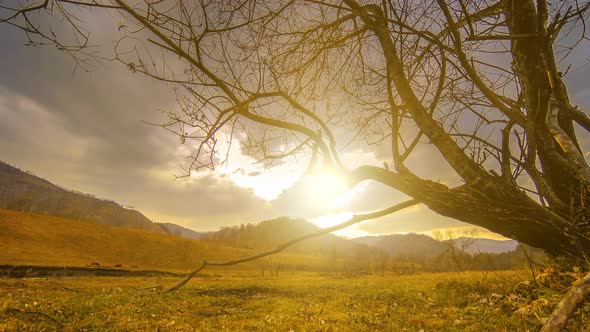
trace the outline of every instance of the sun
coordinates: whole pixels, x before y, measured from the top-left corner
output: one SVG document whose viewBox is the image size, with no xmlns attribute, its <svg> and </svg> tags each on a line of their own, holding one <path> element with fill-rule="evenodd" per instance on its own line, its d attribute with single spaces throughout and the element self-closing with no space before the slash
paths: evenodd
<svg viewBox="0 0 590 332">
<path fill-rule="evenodd" d="M 343 212 L 335 214 L 322 216 L 311 219 L 312 223 L 319 227 L 323 229 L 338 225 L 351 219 L 354 215 L 350 212 Z M 359 225 L 354 225 L 332 232 L 332 234 L 348 238 L 353 238 L 367 236 L 369 235 L 369 233 L 359 228 Z"/>
<path fill-rule="evenodd" d="M 332 172 L 326 171 L 306 176 L 306 193 L 309 199 L 313 201 L 317 204 L 333 207 L 343 205 L 344 203 L 343 198 L 349 189 L 341 179 L 335 174 Z"/>
<path fill-rule="evenodd" d="M 319 227 L 323 229 L 331 227 L 339 224 L 344 222 L 348 220 L 352 217 L 352 213 L 347 212 L 343 212 L 337 214 L 321 216 L 313 219 L 312 222 Z"/>
</svg>

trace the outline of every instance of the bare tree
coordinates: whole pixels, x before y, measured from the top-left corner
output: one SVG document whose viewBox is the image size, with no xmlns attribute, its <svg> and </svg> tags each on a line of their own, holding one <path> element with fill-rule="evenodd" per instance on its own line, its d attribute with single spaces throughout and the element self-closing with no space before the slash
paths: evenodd
<svg viewBox="0 0 590 332">
<path fill-rule="evenodd" d="M 437 213 L 486 228 L 557 255 L 587 261 L 590 244 L 586 193 L 590 182 L 590 172 L 573 129 L 576 123 L 581 130 L 590 130 L 590 118 L 571 104 L 556 55 L 566 59 L 571 50 L 587 40 L 585 21 L 590 12 L 590 3 L 563 1 L 549 4 L 545 1 L 438 1 L 434 3 L 408 0 L 371 3 L 308 0 L 264 2 L 248 1 L 137 1 L 133 5 L 122 0 L 102 1 L 78 1 L 54 0 L 14 8 L 2 7 L 2 22 L 22 28 L 31 43 L 53 42 L 80 60 L 88 36 L 78 27 L 71 11 L 81 7 L 121 12 L 124 22 L 119 27 L 124 35 L 115 46 L 117 58 L 133 71 L 173 84 L 181 107 L 163 127 L 177 134 L 182 142 L 192 138 L 199 143 L 186 172 L 215 166 L 226 161 L 227 154 L 219 150 L 220 139 L 238 140 L 248 153 L 271 166 L 277 160 L 300 154 L 309 155 L 310 167 L 330 167 L 345 176 L 351 185 L 368 180 L 380 182 L 418 200 Z M 439 154 L 462 182 L 453 187 L 418 176 L 404 162 L 420 149 Z M 368 165 L 349 170 L 341 161 L 338 154 L 350 141 L 387 152 L 385 167 Z M 73 42 L 64 41 L 52 30 L 44 31 L 35 21 L 41 14 L 64 16 L 72 28 Z M 337 135 L 339 128 L 351 129 L 354 135 Z"/>
<path fill-rule="evenodd" d="M 388 253 L 382 250 L 378 250 L 374 252 L 375 269 L 379 272 L 381 276 L 384 276 L 385 272 L 386 269 L 390 259 L 390 257 Z"/>
<path fill-rule="evenodd" d="M 227 160 L 227 144 L 241 144 L 246 152 L 267 165 L 296 156 L 309 157 L 309 168 L 326 167 L 346 178 L 351 185 L 370 180 L 385 184 L 440 214 L 490 230 L 586 266 L 590 263 L 590 232 L 589 211 L 590 169 L 575 132 L 590 132 L 590 118 L 571 103 L 564 78 L 568 74 L 569 54 L 588 41 L 586 23 L 590 10 L 590 2 L 574 0 L 554 1 L 539 0 L 365 1 L 348 0 L 208 1 L 41 0 L 12 8 L 1 5 L 1 21 L 23 29 L 31 43 L 54 43 L 83 64 L 88 36 L 72 16 L 79 7 L 122 13 L 122 22 L 119 27 L 123 36 L 115 46 L 116 59 L 133 71 L 173 84 L 181 107 L 163 127 L 179 136 L 181 142 L 196 140 L 197 146 L 186 173 L 203 168 L 213 168 Z M 438 156 L 441 163 L 432 167 L 449 168 L 458 180 L 441 183 L 420 175 L 408 165 L 420 152 Z M 342 162 L 338 154 L 350 144 L 382 153 L 385 167 L 367 165 L 352 169 Z M 36 24 L 45 15 L 61 15 L 72 28 L 69 40 L 46 25 Z"/>
<path fill-rule="evenodd" d="M 478 238 L 478 232 L 476 229 L 472 229 L 462 232 L 459 237 L 453 230 L 448 230 L 444 233 L 437 231 L 433 234 L 434 238 L 444 245 L 445 251 L 440 254 L 441 258 L 445 256 L 449 257 L 453 270 L 464 271 L 465 269 L 465 259 L 468 254 L 468 250 Z"/>
</svg>

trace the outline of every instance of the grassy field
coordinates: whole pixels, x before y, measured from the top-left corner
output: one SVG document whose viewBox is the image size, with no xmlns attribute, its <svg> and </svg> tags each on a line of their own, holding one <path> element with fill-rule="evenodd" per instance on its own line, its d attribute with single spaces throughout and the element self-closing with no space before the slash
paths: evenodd
<svg viewBox="0 0 590 332">
<path fill-rule="evenodd" d="M 251 255 L 254 251 L 237 248 L 232 248 L 207 240 L 194 240 L 156 233 L 119 227 L 109 226 L 82 220 L 73 220 L 62 218 L 0 209 L 0 264 L 55 266 L 86 266 L 95 262 L 103 266 L 111 266 L 120 265 L 124 268 L 153 269 L 177 272 L 186 272 L 194 269 L 203 258 L 213 261 L 231 259 Z M 324 264 L 320 258 L 288 253 L 283 253 L 276 256 L 275 260 L 282 262 L 284 267 L 302 262 L 310 268 Z M 246 269 L 258 269 L 259 262 L 245 264 Z"/>
<path fill-rule="evenodd" d="M 288 252 L 247 264 L 220 269 L 208 269 L 180 290 L 166 294 L 160 291 L 177 283 L 181 279 L 172 277 L 63 277 L 11 279 L 0 277 L 0 331 L 310 331 L 537 331 L 567 289 L 579 276 L 572 273 L 541 273 L 533 284 L 528 271 L 438 273 L 423 273 L 407 275 L 390 275 L 381 276 L 348 271 L 328 274 L 308 271 L 339 271 L 320 268 L 339 265 L 328 256 L 308 255 Z M 97 261 L 102 266 L 121 265 L 132 270 L 149 269 L 183 272 L 197 267 L 200 257 L 214 260 L 242 257 L 255 251 L 227 247 L 205 240 L 189 240 L 167 235 L 107 226 L 89 222 L 0 210 L 0 264 L 68 266 L 84 266 Z M 586 304 L 569 323 L 568 331 L 590 331 L 590 304 Z M 280 268 L 279 276 L 269 277 L 269 271 Z"/>
<path fill-rule="evenodd" d="M 162 294 L 153 291 L 172 286 L 179 278 L 105 278 L 91 277 L 48 279 L 0 279 L 0 331 L 46 331 L 50 330 L 79 331 L 194 331 L 463 331 L 536 331 L 554 304 L 546 298 L 535 296 L 542 293 L 538 288 L 522 282 L 528 278 L 525 271 L 490 273 L 482 272 L 378 276 L 372 275 L 345 277 L 314 274 L 284 274 L 277 277 L 263 277 L 259 275 L 224 271 L 209 271 L 209 274 L 194 279 L 182 289 L 171 293 Z M 590 331 L 588 321 L 590 306 L 582 308 L 568 326 L 569 331 Z M 66 290 L 63 286 L 79 291 Z"/>
<path fill-rule="evenodd" d="M 140 268 L 164 269 L 180 271 L 190 269 L 199 258 L 206 255 L 218 258 L 244 254 L 235 249 L 224 248 L 204 242 L 176 237 L 164 234 L 104 225 L 84 220 L 73 220 L 62 218 L 0 209 L 0 264 L 12 264 L 84 266 L 96 262 L 103 266 L 112 266 L 120 264 L 125 267 L 136 266 Z"/>
</svg>

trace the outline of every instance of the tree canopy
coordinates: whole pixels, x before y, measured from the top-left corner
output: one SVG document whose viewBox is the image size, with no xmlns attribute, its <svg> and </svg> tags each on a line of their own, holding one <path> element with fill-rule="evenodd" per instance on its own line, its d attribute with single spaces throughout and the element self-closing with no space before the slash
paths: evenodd
<svg viewBox="0 0 590 332">
<path fill-rule="evenodd" d="M 199 1 L 47 0 L 12 8 L 2 4 L 0 20 L 23 30 L 33 44 L 53 43 L 83 66 L 87 63 L 89 35 L 76 18 L 81 10 L 105 10 L 120 15 L 120 37 L 115 45 L 116 59 L 132 71 L 172 84 L 180 106 L 162 126 L 180 137 L 181 142 L 196 141 L 196 148 L 186 171 L 215 167 L 228 158 L 219 141 L 225 138 L 268 166 L 294 156 L 309 158 L 309 168 L 326 167 L 346 178 L 350 185 L 371 179 L 391 187 L 440 214 L 482 227 L 549 252 L 587 263 L 590 244 L 589 202 L 590 170 L 575 133 L 590 131 L 590 118 L 570 101 L 565 81 L 570 63 L 568 56 L 578 47 L 585 47 L 590 1 L 505 0 L 369 1 L 346 0 L 236 1 Z M 384 165 L 368 165 L 352 168 L 340 159 L 341 152 L 351 146 L 378 154 Z M 447 168 L 454 173 L 450 181 L 439 182 L 415 171 L 410 160 L 424 157 L 435 168 Z"/>
</svg>

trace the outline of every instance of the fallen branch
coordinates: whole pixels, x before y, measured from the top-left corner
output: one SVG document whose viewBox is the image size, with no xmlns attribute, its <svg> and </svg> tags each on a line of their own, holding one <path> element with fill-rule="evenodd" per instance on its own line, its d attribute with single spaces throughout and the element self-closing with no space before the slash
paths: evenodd
<svg viewBox="0 0 590 332">
<path fill-rule="evenodd" d="M 14 315 L 21 314 L 25 314 L 37 316 L 41 316 L 50 320 L 59 326 L 60 328 L 63 327 L 63 324 L 55 318 L 51 316 L 48 314 L 38 311 L 24 311 L 19 309 L 13 308 L 7 308 L 5 311 L 6 314 L 10 314 Z"/>
<path fill-rule="evenodd" d="M 353 215 L 349 220 L 340 224 L 311 233 L 307 234 L 284 243 L 271 250 L 243 258 L 234 260 L 219 262 L 210 262 L 204 259 L 203 260 L 201 266 L 188 275 L 185 279 L 169 289 L 165 292 L 171 292 L 180 288 L 193 278 L 198 273 L 203 270 L 206 266 L 226 266 L 235 265 L 251 261 L 278 253 L 287 248 L 295 244 L 305 240 L 333 232 L 347 227 L 363 221 L 373 219 L 387 215 L 417 204 L 421 202 L 415 199 L 412 199 L 407 201 L 400 203 L 385 209 L 372 212 Z"/>
<path fill-rule="evenodd" d="M 66 290 L 78 293 L 84 292 L 86 291 L 81 290 L 73 289 L 66 286 L 61 283 L 57 280 L 54 280 L 54 282 L 60 286 L 62 288 Z"/>
<path fill-rule="evenodd" d="M 590 295 L 590 273 L 588 273 L 581 281 L 580 283 L 574 285 L 566 294 L 559 303 L 541 330 L 541 332 L 558 332 L 563 330 L 569 318 L 574 312 L 576 308 L 586 297 Z"/>
</svg>

